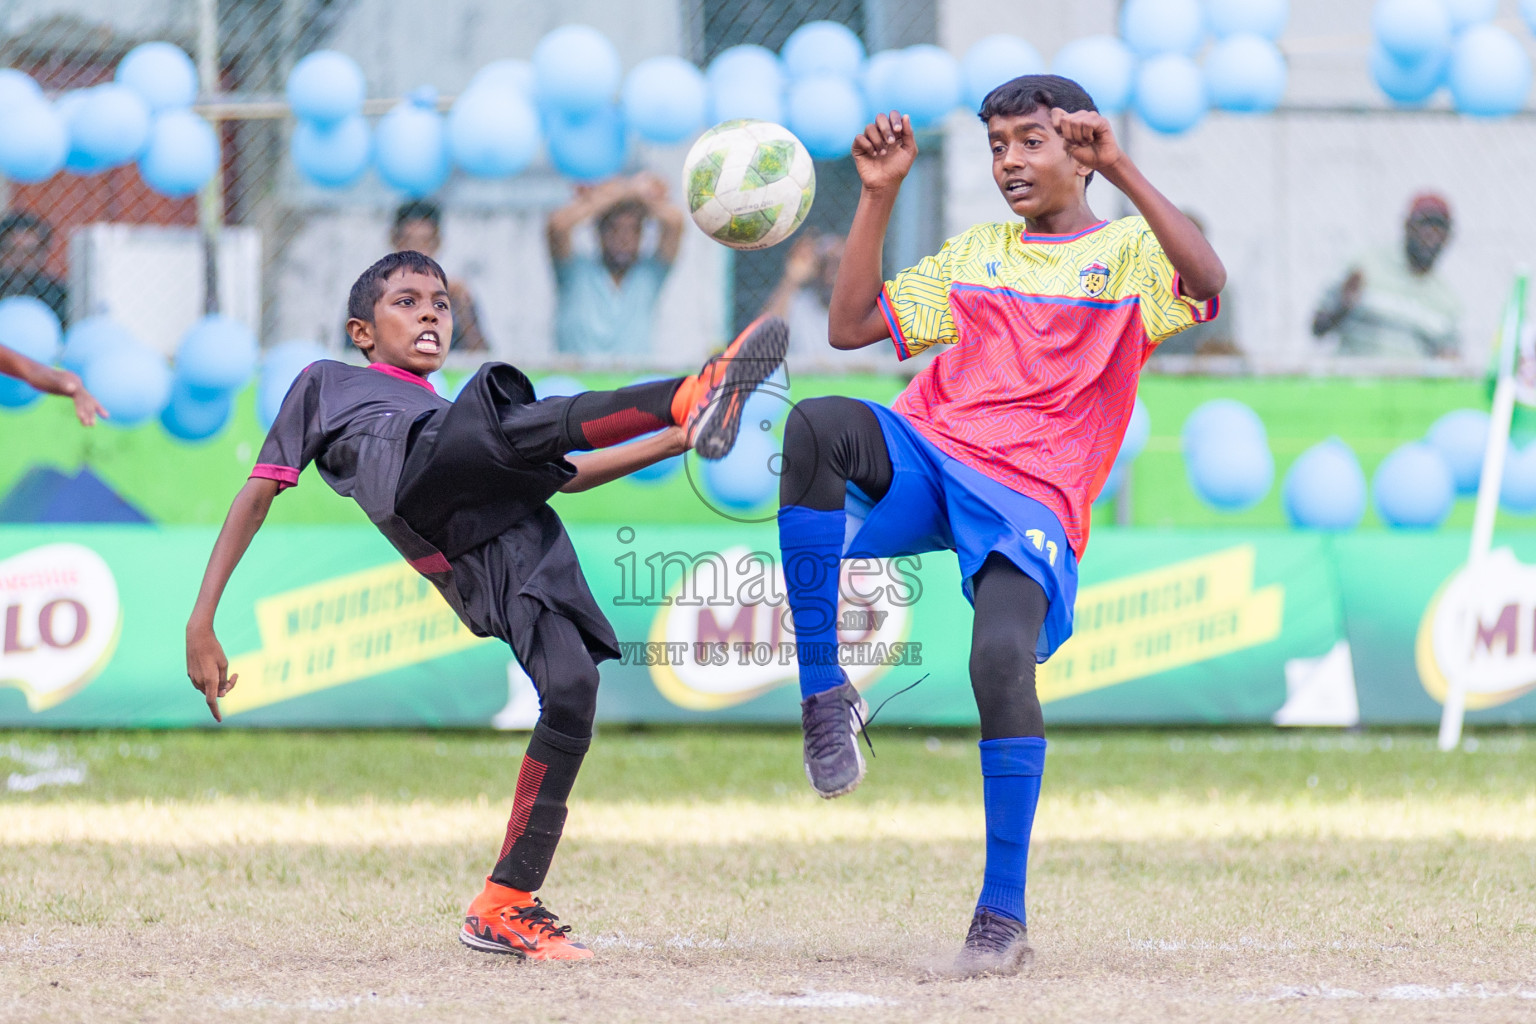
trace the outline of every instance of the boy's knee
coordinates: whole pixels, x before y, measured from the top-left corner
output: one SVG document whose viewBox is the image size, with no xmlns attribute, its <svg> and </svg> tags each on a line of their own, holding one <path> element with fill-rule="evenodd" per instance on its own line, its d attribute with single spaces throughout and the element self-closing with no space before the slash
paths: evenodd
<svg viewBox="0 0 1536 1024">
<path fill-rule="evenodd" d="M 552 729 L 572 737 L 590 737 L 595 717 L 599 676 L 597 667 L 589 662 L 586 666 L 573 666 L 565 671 L 561 679 L 545 687 L 541 703 L 541 719 Z"/>
<path fill-rule="evenodd" d="M 973 643 L 969 667 L 973 691 L 978 701 L 1005 700 L 1034 693 L 1035 679 L 1035 650 L 1020 635 L 1012 634 L 986 639 Z"/>
</svg>

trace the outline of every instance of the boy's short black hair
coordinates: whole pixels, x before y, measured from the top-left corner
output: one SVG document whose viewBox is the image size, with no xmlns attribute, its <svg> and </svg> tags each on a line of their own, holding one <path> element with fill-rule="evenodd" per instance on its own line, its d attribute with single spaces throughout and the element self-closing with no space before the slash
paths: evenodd
<svg viewBox="0 0 1536 1024">
<path fill-rule="evenodd" d="M 347 308 L 348 318 L 374 322 L 374 306 L 383 295 L 385 283 L 390 276 L 401 271 L 414 272 L 435 276 L 447 287 L 448 281 L 445 273 L 439 264 L 429 256 L 414 250 L 405 250 L 388 254 L 367 269 L 354 283 L 350 291 Z"/>
<path fill-rule="evenodd" d="M 978 117 L 985 125 L 993 116 L 1021 116 L 1042 107 L 1049 111 L 1057 107 L 1068 113 L 1085 110 L 1097 112 L 1098 108 L 1089 94 L 1076 81 L 1057 75 L 1026 75 L 1015 78 L 996 87 L 987 94 L 978 111 Z M 1085 185 L 1092 181 L 1093 173 L 1085 177 Z"/>
<path fill-rule="evenodd" d="M 411 200 L 400 205 L 396 210 L 393 223 L 393 232 L 397 234 L 402 226 L 410 221 L 421 220 L 429 222 L 435 230 L 441 231 L 441 209 L 438 204 L 429 200 Z"/>
</svg>

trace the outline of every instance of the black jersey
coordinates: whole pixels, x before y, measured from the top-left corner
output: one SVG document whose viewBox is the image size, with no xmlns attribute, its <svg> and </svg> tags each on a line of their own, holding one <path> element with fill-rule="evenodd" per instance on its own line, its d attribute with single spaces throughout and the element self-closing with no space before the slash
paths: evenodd
<svg viewBox="0 0 1536 1024">
<path fill-rule="evenodd" d="M 584 580 L 572 543 L 548 500 L 576 470 L 549 446 L 548 437 L 561 421 L 560 398 L 537 402 L 526 376 L 507 364 L 486 364 L 467 383 L 455 404 L 440 397 L 425 379 L 399 368 L 375 363 L 363 368 L 324 359 L 310 365 L 293 381 L 250 475 L 292 487 L 310 461 L 336 493 L 353 498 L 400 554 L 435 585 L 475 635 L 500 637 L 523 656 L 532 623 L 543 608 L 562 614 L 577 624 L 595 661 L 618 656 L 617 640 Z"/>
</svg>

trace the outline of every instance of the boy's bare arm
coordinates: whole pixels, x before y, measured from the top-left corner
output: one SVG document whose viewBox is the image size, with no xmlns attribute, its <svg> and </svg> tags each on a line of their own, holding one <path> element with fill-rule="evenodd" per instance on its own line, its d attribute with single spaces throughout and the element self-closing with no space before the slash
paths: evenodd
<svg viewBox="0 0 1536 1024">
<path fill-rule="evenodd" d="M 0 344 L 0 374 L 18 379 L 42 392 L 71 398 L 75 406 L 76 414 L 82 425 L 93 426 L 97 417 L 107 417 L 108 413 L 84 387 L 79 377 L 70 371 L 49 367 Z"/>
<path fill-rule="evenodd" d="M 1101 173 L 1132 202 L 1147 222 L 1179 276 L 1182 294 L 1198 302 L 1207 301 L 1219 294 L 1226 282 L 1226 273 L 1220 258 L 1194 223 L 1151 184 L 1118 145 L 1109 121 L 1094 111 L 1066 112 L 1056 108 L 1052 113 L 1052 125 L 1062 136 L 1071 155 L 1081 164 Z"/>
<path fill-rule="evenodd" d="M 852 153 L 862 186 L 859 200 L 835 280 L 829 310 L 829 340 L 834 348 L 846 350 L 866 347 L 891 336 L 877 303 L 883 287 L 883 241 L 901 183 L 910 169 L 918 151 L 909 118 L 893 111 L 890 115 L 882 113 L 853 142 Z"/>
<path fill-rule="evenodd" d="M 664 459 L 681 454 L 689 448 L 683 428 L 674 426 L 633 442 L 570 457 L 569 461 L 577 467 L 577 475 L 560 489 L 564 492 L 571 493 L 583 491 L 620 478 Z"/>
<path fill-rule="evenodd" d="M 228 661 L 214 633 L 214 614 L 227 582 L 263 521 L 278 490 L 277 481 L 256 478 L 248 480 L 235 497 L 213 549 L 194 607 L 186 628 L 187 672 L 193 686 L 203 693 L 215 721 L 223 721 L 217 701 L 234 687 L 238 676 L 228 676 Z"/>
</svg>

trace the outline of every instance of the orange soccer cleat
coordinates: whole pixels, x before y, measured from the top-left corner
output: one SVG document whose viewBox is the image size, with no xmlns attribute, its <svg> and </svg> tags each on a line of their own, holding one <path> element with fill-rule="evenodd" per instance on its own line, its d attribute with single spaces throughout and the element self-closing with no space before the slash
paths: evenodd
<svg viewBox="0 0 1536 1024">
<path fill-rule="evenodd" d="M 783 319 L 767 316 L 755 320 L 721 353 L 708 360 L 697 374 L 684 379 L 674 396 L 672 405 L 673 421 L 684 427 L 694 449 L 700 457 L 712 460 L 723 458 L 734 447 L 745 402 L 782 364 L 788 345 L 788 331 Z"/>
<path fill-rule="evenodd" d="M 556 926 L 557 917 L 530 893 L 497 884 L 488 879 L 484 889 L 469 906 L 459 938 L 464 945 L 483 952 L 512 955 L 521 959 L 538 960 L 583 960 L 594 955 L 587 947 L 568 938 L 570 926 Z"/>
</svg>

